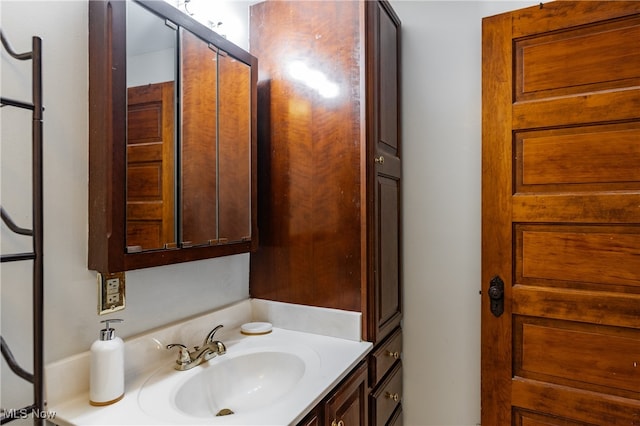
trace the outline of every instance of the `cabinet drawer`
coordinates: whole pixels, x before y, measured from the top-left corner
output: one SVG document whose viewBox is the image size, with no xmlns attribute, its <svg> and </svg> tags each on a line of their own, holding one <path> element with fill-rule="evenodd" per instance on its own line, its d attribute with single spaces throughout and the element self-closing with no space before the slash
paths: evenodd
<svg viewBox="0 0 640 426">
<path fill-rule="evenodd" d="M 401 426 L 405 423 L 403 423 L 403 418 L 402 405 L 400 404 L 397 408 L 396 410 L 387 424 L 387 426 Z"/>
<path fill-rule="evenodd" d="M 397 360 L 401 358 L 402 350 L 402 331 L 399 327 L 390 335 L 372 355 L 370 361 L 370 381 L 372 386 L 375 386 L 385 375 Z"/>
<path fill-rule="evenodd" d="M 370 402 L 371 424 L 377 426 L 384 426 L 401 403 L 402 391 L 402 365 L 399 361 L 389 374 L 370 396 Z"/>
</svg>

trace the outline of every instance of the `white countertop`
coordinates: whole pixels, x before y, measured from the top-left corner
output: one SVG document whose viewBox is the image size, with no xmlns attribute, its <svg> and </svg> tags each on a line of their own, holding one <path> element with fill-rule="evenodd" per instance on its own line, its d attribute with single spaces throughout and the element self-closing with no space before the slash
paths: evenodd
<svg viewBox="0 0 640 426">
<path fill-rule="evenodd" d="M 125 341 L 125 397 L 120 401 L 104 408 L 89 405 L 87 376 L 88 352 L 47 367 L 49 412 L 56 412 L 54 423 L 60 425 L 216 424 L 250 424 L 283 425 L 296 424 L 342 380 L 367 354 L 372 347 L 371 343 L 359 341 L 359 335 L 343 331 L 359 329 L 360 314 L 356 313 L 252 300 L 243 302 L 217 312 Z M 258 416 L 240 413 L 229 416 L 206 418 L 187 415 L 175 409 L 171 392 L 166 390 L 150 393 L 149 389 L 161 382 L 161 389 L 174 389 L 204 368 L 242 353 L 265 349 L 297 353 L 312 361 L 303 378 L 293 391 L 257 412 Z M 188 346 L 198 343 L 216 323 L 226 324 L 216 336 L 227 345 L 227 353 L 187 371 L 178 371 L 173 368 L 176 352 L 163 350 L 166 343 L 183 343 Z M 273 332 L 263 335 L 247 336 L 240 333 L 240 324 L 256 320 L 274 322 Z M 310 327 L 314 332 L 298 331 L 279 327 L 301 328 L 300 315 L 314 320 Z M 51 394 L 51 390 L 61 387 L 60 380 L 68 380 L 68 391 Z M 79 369 L 74 377 L 70 377 L 70 368 Z M 149 402 L 158 399 L 158 408 Z M 194 335 L 199 335 L 198 340 L 192 341 Z M 293 318 L 285 313 L 293 312 Z"/>
</svg>

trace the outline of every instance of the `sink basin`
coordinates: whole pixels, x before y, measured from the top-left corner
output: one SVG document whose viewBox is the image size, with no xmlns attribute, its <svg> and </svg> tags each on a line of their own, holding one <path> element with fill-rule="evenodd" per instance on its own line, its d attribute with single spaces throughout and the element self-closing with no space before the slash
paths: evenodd
<svg viewBox="0 0 640 426">
<path fill-rule="evenodd" d="M 170 365 L 163 365 L 144 382 L 138 393 L 138 405 L 143 411 L 165 424 L 218 424 L 222 425 L 239 424 L 257 424 L 299 404 L 300 395 L 304 393 L 319 380 L 321 362 L 318 353 L 307 346 L 289 343 L 284 351 L 282 346 L 263 346 L 256 343 L 261 339 L 247 339 L 243 341 L 227 344 L 227 353 L 186 371 L 177 371 Z"/>
<path fill-rule="evenodd" d="M 270 406 L 292 391 L 305 373 L 305 362 L 298 356 L 283 352 L 257 352 L 226 359 L 222 355 L 217 363 L 204 365 L 200 372 L 187 380 L 177 390 L 174 401 L 177 408 L 188 415 L 208 418 L 239 413 L 244 413 Z"/>
</svg>

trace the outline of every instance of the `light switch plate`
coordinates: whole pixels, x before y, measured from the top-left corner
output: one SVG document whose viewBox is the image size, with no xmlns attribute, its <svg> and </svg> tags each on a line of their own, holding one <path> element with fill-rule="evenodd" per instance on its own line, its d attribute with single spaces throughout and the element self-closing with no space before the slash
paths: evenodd
<svg viewBox="0 0 640 426">
<path fill-rule="evenodd" d="M 120 273 L 106 274 L 97 273 L 98 295 L 98 315 L 104 315 L 125 309 L 125 272 Z"/>
</svg>

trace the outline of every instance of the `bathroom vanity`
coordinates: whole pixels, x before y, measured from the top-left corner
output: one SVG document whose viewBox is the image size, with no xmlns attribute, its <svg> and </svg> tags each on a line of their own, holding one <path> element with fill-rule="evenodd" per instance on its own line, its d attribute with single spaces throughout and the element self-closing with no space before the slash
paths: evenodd
<svg viewBox="0 0 640 426">
<path fill-rule="evenodd" d="M 337 417 L 352 411 L 351 416 L 367 416 L 364 410 L 367 387 L 367 368 L 366 357 L 372 345 L 359 339 L 360 315 L 356 313 L 251 299 L 187 321 L 159 329 L 125 341 L 125 397 L 117 403 L 102 407 L 90 406 L 88 398 L 88 352 L 47 365 L 48 410 L 57 412 L 53 422 L 60 425 L 203 424 L 282 424 L 312 424 L 304 420 L 309 413 Z M 226 352 L 185 371 L 176 370 L 176 351 L 166 349 L 167 344 L 180 343 L 189 347 L 200 344 L 209 329 L 218 324 L 224 325 L 215 335 L 226 347 Z M 241 333 L 241 325 L 255 321 L 270 321 L 274 329 L 268 334 L 246 335 Z"/>
</svg>

